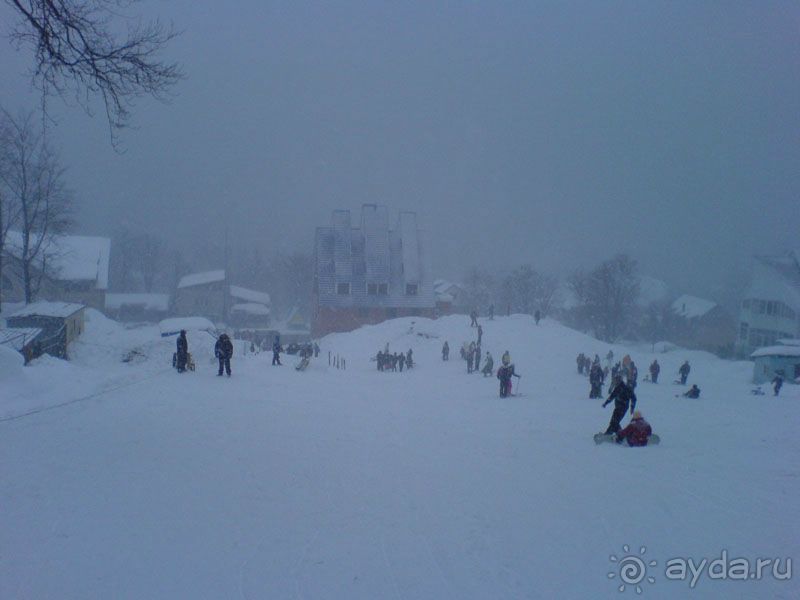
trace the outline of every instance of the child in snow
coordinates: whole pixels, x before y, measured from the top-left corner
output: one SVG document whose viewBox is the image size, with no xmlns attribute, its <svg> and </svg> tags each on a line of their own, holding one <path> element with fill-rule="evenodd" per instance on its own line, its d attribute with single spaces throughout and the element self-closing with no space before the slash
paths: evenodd
<svg viewBox="0 0 800 600">
<path fill-rule="evenodd" d="M 506 397 L 512 395 L 512 385 L 511 378 L 514 377 L 520 378 L 520 375 L 516 374 L 514 365 L 511 362 L 509 354 L 507 350 L 503 355 L 502 360 L 502 365 L 498 370 L 497 377 L 500 381 L 500 397 Z"/>
<path fill-rule="evenodd" d="M 692 384 L 694 385 L 687 391 L 683 394 L 686 397 L 696 399 L 700 397 L 700 390 L 696 384 Z"/>
</svg>

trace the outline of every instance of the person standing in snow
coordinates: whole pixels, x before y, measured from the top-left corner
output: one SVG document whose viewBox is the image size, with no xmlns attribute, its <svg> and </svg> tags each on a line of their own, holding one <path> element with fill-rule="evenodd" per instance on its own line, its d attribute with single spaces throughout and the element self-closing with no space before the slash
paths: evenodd
<svg viewBox="0 0 800 600">
<path fill-rule="evenodd" d="M 515 373 L 515 367 L 513 363 L 511 363 L 510 355 L 507 350 L 503 355 L 502 360 L 502 365 L 498 370 L 497 377 L 500 381 L 500 397 L 503 398 L 512 395 L 512 383 L 511 378 L 514 377 L 520 378 L 520 375 Z"/>
<path fill-rule="evenodd" d="M 783 371 L 777 371 L 772 381 L 774 396 L 778 396 L 783 384 L 784 380 L 783 375 Z"/>
<path fill-rule="evenodd" d="M 407 369 L 411 369 L 414 365 L 412 357 L 413 357 L 412 349 L 409 349 L 406 355 L 406 365 Z"/>
<path fill-rule="evenodd" d="M 604 378 L 603 371 L 600 365 L 599 359 L 592 364 L 589 377 L 591 389 L 589 397 L 592 399 L 601 398 L 602 394 L 602 387 Z"/>
<path fill-rule="evenodd" d="M 621 443 L 627 441 L 627 444 L 632 447 L 642 447 L 647 445 L 649 439 L 652 434 L 652 428 L 643 417 L 638 410 L 633 412 L 631 421 L 626 427 L 617 433 L 616 438 L 616 443 Z"/>
<path fill-rule="evenodd" d="M 478 325 L 477 332 L 478 334 L 477 345 L 480 346 L 482 339 L 483 330 L 481 325 Z"/>
<path fill-rule="evenodd" d="M 491 304 L 489 310 L 489 320 L 494 320 L 495 305 L 493 304 Z"/>
<path fill-rule="evenodd" d="M 680 385 L 685 385 L 687 381 L 688 376 L 690 372 L 691 368 L 687 359 L 682 365 L 679 370 L 680 380 Z"/>
<path fill-rule="evenodd" d="M 188 342 L 185 330 L 181 330 L 177 339 L 176 360 L 176 368 L 179 373 L 185 372 L 188 358 Z"/>
<path fill-rule="evenodd" d="M 577 370 L 578 374 L 583 374 L 584 362 L 584 354 L 580 353 L 577 358 L 576 360 L 577 366 Z"/>
<path fill-rule="evenodd" d="M 400 353 L 398 363 L 399 361 L 399 371 L 402 373 L 404 369 L 406 360 L 404 354 Z"/>
<path fill-rule="evenodd" d="M 628 367 L 627 374 L 627 382 L 630 387 L 635 390 L 637 385 L 638 375 L 638 369 L 633 360 L 631 360 Z"/>
<path fill-rule="evenodd" d="M 478 323 L 477 321 L 478 315 L 477 311 L 473 309 L 470 314 L 471 320 L 470 328 L 471 327 L 478 327 Z"/>
<path fill-rule="evenodd" d="M 445 341 L 443 346 L 442 349 L 442 360 L 444 361 L 448 361 L 449 359 L 449 345 L 447 341 Z"/>
<path fill-rule="evenodd" d="M 534 317 L 535 323 L 538 327 L 541 317 L 541 315 L 540 310 L 537 309 L 534 314 Z"/>
<path fill-rule="evenodd" d="M 475 348 L 474 361 L 473 372 L 479 372 L 480 366 L 481 357 L 482 357 L 480 341 L 479 341 Z"/>
<path fill-rule="evenodd" d="M 273 353 L 272 364 L 274 366 L 282 366 L 282 363 L 280 361 L 280 352 L 282 352 L 282 348 L 280 344 L 280 339 L 276 336 L 272 349 Z"/>
<path fill-rule="evenodd" d="M 493 371 L 493 359 L 489 351 L 486 352 L 484 368 L 482 370 L 484 377 L 490 376 Z"/>
<path fill-rule="evenodd" d="M 660 371 L 660 366 L 656 359 L 654 359 L 649 368 L 650 376 L 652 383 L 658 383 L 658 378 Z"/>
<path fill-rule="evenodd" d="M 610 349 L 606 356 L 606 364 L 609 369 L 613 366 L 613 362 L 614 354 L 612 350 Z"/>
<path fill-rule="evenodd" d="M 603 403 L 602 407 L 606 406 L 613 401 L 615 405 L 609 425 L 605 433 L 608 434 L 614 434 L 621 430 L 620 423 L 629 407 L 632 415 L 637 401 L 634 391 L 623 380 L 619 375 L 613 384 L 613 389 L 607 400 Z"/>
<path fill-rule="evenodd" d="M 472 373 L 473 369 L 474 360 L 475 354 L 475 346 L 473 341 L 469 347 L 467 351 L 467 372 L 468 374 Z"/>
<path fill-rule="evenodd" d="M 230 363 L 233 353 L 233 344 L 229 337 L 226 333 L 222 333 L 216 342 L 214 350 L 219 363 L 218 376 L 223 376 L 223 369 L 230 378 L 231 375 L 231 368 Z"/>
<path fill-rule="evenodd" d="M 318 357 L 320 352 L 320 348 L 317 342 L 314 342 L 313 346 L 314 350 L 314 357 L 316 358 Z"/>
</svg>

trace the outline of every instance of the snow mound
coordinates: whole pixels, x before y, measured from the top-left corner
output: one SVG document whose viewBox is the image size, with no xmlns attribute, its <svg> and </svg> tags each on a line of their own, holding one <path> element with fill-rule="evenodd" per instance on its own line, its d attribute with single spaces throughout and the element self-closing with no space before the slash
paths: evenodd
<svg viewBox="0 0 800 600">
<path fill-rule="evenodd" d="M 12 348 L 0 344 L 0 382 L 19 375 L 24 368 L 24 358 L 20 353 Z"/>
</svg>

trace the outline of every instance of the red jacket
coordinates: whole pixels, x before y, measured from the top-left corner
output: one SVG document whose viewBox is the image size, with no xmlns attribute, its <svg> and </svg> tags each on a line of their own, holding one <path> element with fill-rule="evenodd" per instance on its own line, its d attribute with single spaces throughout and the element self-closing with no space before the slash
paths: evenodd
<svg viewBox="0 0 800 600">
<path fill-rule="evenodd" d="M 627 438 L 629 446 L 647 446 L 648 439 L 652 432 L 651 426 L 642 418 L 637 419 L 632 419 L 628 425 L 617 434 L 617 440 L 620 442 Z"/>
</svg>

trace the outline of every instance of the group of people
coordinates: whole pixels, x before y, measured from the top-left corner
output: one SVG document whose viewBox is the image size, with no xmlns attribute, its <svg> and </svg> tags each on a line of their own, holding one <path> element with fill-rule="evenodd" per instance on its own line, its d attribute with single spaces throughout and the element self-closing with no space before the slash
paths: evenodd
<svg viewBox="0 0 800 600">
<path fill-rule="evenodd" d="M 414 365 L 412 348 L 408 350 L 407 353 L 399 352 L 394 353 L 390 352 L 387 344 L 386 348 L 378 352 L 376 356 L 377 367 L 378 371 L 390 371 L 395 372 L 399 370 L 401 372 L 405 369 L 411 369 Z"/>
<path fill-rule="evenodd" d="M 219 364 L 217 376 L 231 376 L 231 360 L 233 356 L 233 343 L 229 335 L 223 332 L 217 338 L 214 348 L 214 354 Z M 181 330 L 176 341 L 176 352 L 173 358 L 173 365 L 179 373 L 194 369 L 194 365 L 189 352 L 187 335 L 186 330 Z M 318 357 L 320 350 L 318 344 L 309 342 L 300 346 L 297 354 L 306 361 L 312 357 Z M 282 366 L 279 355 L 284 351 L 278 336 L 273 340 L 272 349 L 273 354 L 272 361 L 272 366 Z"/>
</svg>

